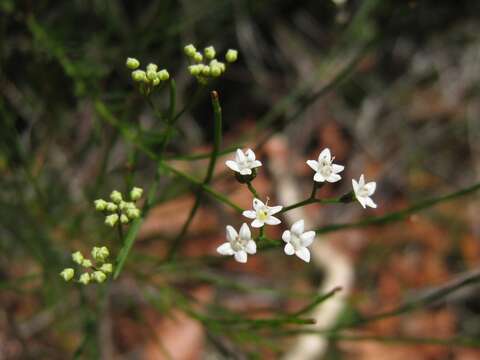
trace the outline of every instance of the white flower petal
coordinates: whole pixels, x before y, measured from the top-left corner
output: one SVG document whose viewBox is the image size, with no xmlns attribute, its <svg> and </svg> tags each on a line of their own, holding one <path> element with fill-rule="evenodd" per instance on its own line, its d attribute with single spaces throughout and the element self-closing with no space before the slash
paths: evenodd
<svg viewBox="0 0 480 360">
<path fill-rule="evenodd" d="M 352 179 L 352 186 L 355 193 L 356 195 L 357 191 L 358 193 L 359 185 L 355 179 Z"/>
<path fill-rule="evenodd" d="M 268 209 L 268 213 L 271 215 L 273 215 L 279 212 L 283 209 L 283 206 L 278 205 L 280 206 L 276 206 L 270 207 Z"/>
<path fill-rule="evenodd" d="M 245 161 L 245 155 L 241 149 L 237 149 L 236 151 L 235 160 L 240 163 Z"/>
<path fill-rule="evenodd" d="M 248 160 L 251 162 L 255 161 L 256 157 L 255 158 L 255 154 L 250 148 L 246 150 L 245 154 Z"/>
<path fill-rule="evenodd" d="M 291 231 L 298 236 L 304 232 L 304 221 L 305 220 L 301 219 L 297 221 L 291 226 Z"/>
<path fill-rule="evenodd" d="M 225 243 L 221 245 L 217 248 L 217 252 L 221 254 L 222 255 L 233 255 L 234 253 L 233 249 L 232 248 L 230 243 L 228 242 Z"/>
<path fill-rule="evenodd" d="M 284 248 L 284 251 L 286 255 L 293 255 L 295 252 L 295 250 L 292 244 L 291 243 L 287 243 Z"/>
<path fill-rule="evenodd" d="M 250 168 L 241 168 L 240 170 L 240 174 L 243 175 L 251 175 L 252 172 Z"/>
<path fill-rule="evenodd" d="M 307 160 L 307 165 L 311 167 L 314 171 L 318 171 L 319 167 L 319 165 L 318 161 L 314 160 Z"/>
<path fill-rule="evenodd" d="M 237 236 L 238 238 L 238 234 L 237 232 L 232 226 L 228 225 L 226 227 L 226 236 L 227 240 L 231 242 L 236 240 Z"/>
<path fill-rule="evenodd" d="M 321 162 L 323 160 L 327 162 L 331 162 L 331 154 L 329 148 L 324 148 L 326 149 L 323 149 L 318 158 L 318 161 Z"/>
<path fill-rule="evenodd" d="M 246 263 L 247 261 L 247 253 L 244 251 L 242 250 L 235 253 L 234 257 L 236 261 L 242 263 Z"/>
<path fill-rule="evenodd" d="M 327 178 L 326 177 L 326 181 L 332 183 L 339 182 L 337 181 L 341 180 L 341 176 L 337 174 L 333 173 Z"/>
<path fill-rule="evenodd" d="M 263 226 L 264 226 L 264 222 L 258 219 L 255 219 L 251 224 L 251 226 L 255 228 L 259 228 Z"/>
<path fill-rule="evenodd" d="M 366 208 L 366 199 L 365 197 L 361 197 L 357 196 L 356 198 L 363 208 Z"/>
<path fill-rule="evenodd" d="M 246 217 L 251 219 L 255 219 L 256 217 L 256 212 L 253 210 L 246 210 L 244 211 L 243 211 L 242 215 Z"/>
<path fill-rule="evenodd" d="M 313 180 L 317 182 L 323 182 L 325 181 L 325 177 L 319 172 L 317 172 L 314 176 Z"/>
<path fill-rule="evenodd" d="M 302 241 L 302 245 L 305 247 L 306 247 L 310 246 L 313 242 L 316 235 L 315 231 L 310 231 L 306 232 L 299 236 Z"/>
<path fill-rule="evenodd" d="M 299 258 L 306 262 L 310 262 L 310 251 L 305 247 L 298 249 L 295 253 Z"/>
<path fill-rule="evenodd" d="M 237 162 L 230 160 L 229 160 L 225 162 L 226 166 L 230 168 L 232 170 L 238 172 L 240 171 L 240 169 Z"/>
<path fill-rule="evenodd" d="M 282 221 L 277 218 L 273 216 L 269 216 L 265 221 L 266 224 L 271 225 L 277 225 L 281 223 L 281 222 Z M 253 227 L 253 224 L 252 225 Z"/>
<path fill-rule="evenodd" d="M 365 199 L 364 197 L 364 202 L 366 206 L 368 206 L 372 208 L 377 208 L 377 206 L 374 202 L 370 197 L 366 197 Z"/>
<path fill-rule="evenodd" d="M 336 164 L 332 164 L 331 166 L 334 173 L 338 173 L 343 171 L 344 170 L 344 166 Z"/>
<path fill-rule="evenodd" d="M 251 233 L 249 228 L 247 224 L 245 223 L 243 223 L 240 229 L 239 234 L 240 239 L 245 240 L 250 240 L 251 238 Z"/>
<path fill-rule="evenodd" d="M 254 160 L 250 165 L 251 168 L 254 168 L 262 166 L 262 163 L 258 160 Z"/>
<path fill-rule="evenodd" d="M 253 201 L 253 209 L 257 210 L 261 209 L 265 207 L 265 204 L 260 200 L 256 198 L 254 198 Z"/>
<path fill-rule="evenodd" d="M 255 254 L 257 250 L 255 241 L 251 240 L 247 242 L 247 244 L 245 249 L 248 254 Z"/>
<path fill-rule="evenodd" d="M 361 174 L 360 178 L 359 179 L 359 186 L 362 187 L 365 185 L 364 174 Z"/>
<path fill-rule="evenodd" d="M 282 237 L 283 241 L 288 242 L 292 241 L 291 240 L 291 232 L 289 230 L 285 230 L 282 235 Z"/>
<path fill-rule="evenodd" d="M 370 196 L 375 192 L 376 188 L 376 182 L 368 182 L 370 183 L 366 183 L 364 187 L 367 189 L 368 193 L 369 197 Z"/>
</svg>

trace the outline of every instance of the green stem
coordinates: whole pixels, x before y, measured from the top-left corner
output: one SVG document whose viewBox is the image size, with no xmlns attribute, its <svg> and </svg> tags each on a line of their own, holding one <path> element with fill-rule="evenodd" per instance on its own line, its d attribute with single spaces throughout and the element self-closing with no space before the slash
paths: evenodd
<svg viewBox="0 0 480 360">
<path fill-rule="evenodd" d="M 246 183 L 248 188 L 252 194 L 253 194 L 255 198 L 260 199 L 260 198 L 256 190 L 253 186 L 250 181 Z"/>
<path fill-rule="evenodd" d="M 283 213 L 299 207 L 300 207 L 316 203 L 327 204 L 331 204 L 340 203 L 340 198 L 320 199 L 313 198 L 309 198 L 294 204 L 285 207 L 278 213 Z"/>
<path fill-rule="evenodd" d="M 222 139 L 222 113 L 217 91 L 212 91 L 211 95 L 214 114 L 214 143 L 206 175 L 201 185 L 206 186 L 212 179 Z M 200 205 L 204 189 L 203 186 L 197 190 L 194 204 L 185 223 L 183 225 L 179 233 L 174 240 L 168 254 L 168 259 L 172 259 L 176 254 L 181 245 L 181 243 Z"/>
<path fill-rule="evenodd" d="M 341 230 L 353 228 L 361 228 L 376 225 L 382 225 L 406 219 L 410 215 L 444 202 L 450 201 L 477 191 L 480 189 L 480 182 L 467 188 L 442 196 L 425 200 L 405 209 L 380 216 L 370 217 L 360 221 L 351 223 L 335 224 L 325 226 L 317 229 L 315 233 L 320 234 Z"/>
</svg>

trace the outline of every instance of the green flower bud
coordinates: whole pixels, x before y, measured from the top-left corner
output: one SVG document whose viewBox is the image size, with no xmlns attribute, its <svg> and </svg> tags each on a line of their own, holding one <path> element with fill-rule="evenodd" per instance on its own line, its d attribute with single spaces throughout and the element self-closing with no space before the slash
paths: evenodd
<svg viewBox="0 0 480 360">
<path fill-rule="evenodd" d="M 76 263 L 80 265 L 81 265 L 84 259 L 84 258 L 80 251 L 76 251 L 75 253 L 72 253 L 72 260 Z"/>
<path fill-rule="evenodd" d="M 206 47 L 204 50 L 205 57 L 208 59 L 213 59 L 215 57 L 216 53 L 215 48 L 212 46 L 208 46 L 210 47 Z"/>
<path fill-rule="evenodd" d="M 98 211 L 103 211 L 105 210 L 107 206 L 107 202 L 105 200 L 101 199 L 98 199 L 94 201 L 95 209 Z"/>
<path fill-rule="evenodd" d="M 190 65 L 188 68 L 189 71 L 191 75 L 195 76 L 199 75 L 201 71 L 201 67 L 198 66 L 200 65 Z"/>
<path fill-rule="evenodd" d="M 111 202 L 107 202 L 106 206 L 106 210 L 110 212 L 114 212 L 117 211 L 118 207 L 117 205 Z"/>
<path fill-rule="evenodd" d="M 136 208 L 132 209 L 128 209 L 126 213 L 126 214 L 130 220 L 131 218 L 132 220 L 140 217 L 140 210 Z"/>
<path fill-rule="evenodd" d="M 107 247 L 103 246 L 104 247 L 93 247 L 91 251 L 91 254 L 94 260 L 102 262 L 106 260 L 107 259 L 109 255 L 109 251 Z"/>
<path fill-rule="evenodd" d="M 203 60 L 203 56 L 200 52 L 196 52 L 193 56 L 194 61 L 197 62 L 201 62 Z"/>
<path fill-rule="evenodd" d="M 157 77 L 157 72 L 152 70 L 148 71 L 147 71 L 146 75 L 148 80 L 153 82 Z"/>
<path fill-rule="evenodd" d="M 146 68 L 147 73 L 150 72 L 157 72 L 158 68 L 158 66 L 157 65 L 153 63 L 149 63 Z"/>
<path fill-rule="evenodd" d="M 159 78 L 158 77 L 158 73 L 157 76 L 152 82 L 153 86 L 158 86 L 160 83 L 161 82 Z"/>
<path fill-rule="evenodd" d="M 113 265 L 110 263 L 107 263 L 103 264 L 100 268 L 101 272 L 102 270 L 103 272 L 109 274 L 107 273 L 112 273 L 113 271 Z"/>
<path fill-rule="evenodd" d="M 123 214 L 121 214 L 120 218 L 120 222 L 123 224 L 127 224 L 130 220 L 127 215 Z"/>
<path fill-rule="evenodd" d="M 64 280 L 68 282 L 69 281 L 73 278 L 74 274 L 74 269 L 70 268 L 65 268 L 60 274 L 60 275 Z"/>
<path fill-rule="evenodd" d="M 112 215 L 108 215 L 105 219 L 105 224 L 111 227 L 114 227 L 117 222 L 119 218 L 118 214 L 110 214 Z"/>
<path fill-rule="evenodd" d="M 132 58 L 128 57 L 126 60 L 126 67 L 132 70 L 133 70 L 137 69 L 140 65 L 140 63 L 136 58 Z"/>
<path fill-rule="evenodd" d="M 115 190 L 111 192 L 110 197 L 113 202 L 117 204 L 118 204 L 123 200 L 122 195 L 119 191 Z"/>
<path fill-rule="evenodd" d="M 141 70 L 134 70 L 131 75 L 133 80 L 136 82 L 143 82 L 147 81 L 147 77 L 145 71 Z"/>
<path fill-rule="evenodd" d="M 157 75 L 161 81 L 165 81 L 168 80 L 170 76 L 167 70 L 165 69 L 163 69 L 157 73 Z"/>
<path fill-rule="evenodd" d="M 130 192 L 130 196 L 131 200 L 135 201 L 141 198 L 143 194 L 143 189 L 138 187 L 133 187 Z"/>
<path fill-rule="evenodd" d="M 92 274 L 92 279 L 99 283 L 103 283 L 106 279 L 107 277 L 105 273 L 101 271 L 94 271 Z"/>
<path fill-rule="evenodd" d="M 233 49 L 229 49 L 226 54 L 225 57 L 225 58 L 228 63 L 232 63 L 236 61 L 238 56 L 238 51 Z"/>
<path fill-rule="evenodd" d="M 211 70 L 210 66 L 206 65 L 205 64 L 202 68 L 202 75 L 205 76 L 209 76 L 211 74 Z"/>
<path fill-rule="evenodd" d="M 222 73 L 221 67 L 217 64 L 210 66 L 210 72 L 211 76 L 215 77 L 219 77 Z"/>
<path fill-rule="evenodd" d="M 84 259 L 81 265 L 86 268 L 88 268 L 92 266 L 92 262 L 88 259 Z"/>
<path fill-rule="evenodd" d="M 221 62 L 219 62 L 217 63 L 220 68 L 223 74 L 226 70 L 226 66 L 225 63 Z"/>
<path fill-rule="evenodd" d="M 184 49 L 185 54 L 189 57 L 193 57 L 195 55 L 196 51 L 196 49 L 194 45 L 193 44 L 189 44 L 185 46 Z"/>
<path fill-rule="evenodd" d="M 78 281 L 83 284 L 86 285 L 90 282 L 91 278 L 90 280 L 90 274 L 88 273 L 83 273 L 80 277 Z"/>
</svg>

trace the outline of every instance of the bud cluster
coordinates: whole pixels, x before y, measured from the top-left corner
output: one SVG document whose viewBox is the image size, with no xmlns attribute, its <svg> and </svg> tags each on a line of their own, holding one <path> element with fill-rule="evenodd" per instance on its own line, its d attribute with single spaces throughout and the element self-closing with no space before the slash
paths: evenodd
<svg viewBox="0 0 480 360">
<path fill-rule="evenodd" d="M 203 54 L 195 48 L 194 44 L 189 44 L 184 47 L 184 52 L 190 60 L 191 64 L 188 68 L 191 75 L 195 76 L 200 83 L 206 84 L 210 78 L 216 78 L 221 76 L 226 70 L 226 63 L 216 60 L 216 51 L 213 46 L 209 46 L 204 49 Z M 225 59 L 227 63 L 232 63 L 236 61 L 238 56 L 238 51 L 230 48 L 225 55 Z"/>
<path fill-rule="evenodd" d="M 77 282 L 86 285 L 93 281 L 99 283 L 104 282 L 113 271 L 113 265 L 107 261 L 110 254 L 108 248 L 104 246 L 102 247 L 98 247 L 94 246 L 91 251 L 91 259 L 84 257 L 82 253 L 79 251 L 72 253 L 72 260 L 79 266 L 86 270 L 78 277 Z M 72 280 L 75 275 L 75 269 L 71 268 L 66 268 L 60 272 L 60 276 L 67 282 Z"/>
<path fill-rule="evenodd" d="M 140 211 L 136 206 L 135 202 L 141 198 L 144 190 L 138 187 L 133 187 L 130 192 L 130 201 L 124 201 L 122 193 L 116 190 L 112 191 L 110 195 L 110 202 L 103 199 L 98 199 L 94 201 L 95 209 L 102 212 L 106 213 L 105 222 L 106 225 L 113 227 L 120 221 L 121 224 L 126 224 L 135 219 L 140 217 Z"/>
<path fill-rule="evenodd" d="M 170 78 L 169 72 L 165 69 L 158 70 L 158 65 L 154 63 L 149 63 L 144 70 L 139 69 L 140 63 L 137 59 L 133 58 L 127 58 L 126 63 L 126 67 L 132 71 L 131 75 L 134 82 L 138 83 L 140 91 L 145 94 L 148 95 L 154 88 Z"/>
</svg>

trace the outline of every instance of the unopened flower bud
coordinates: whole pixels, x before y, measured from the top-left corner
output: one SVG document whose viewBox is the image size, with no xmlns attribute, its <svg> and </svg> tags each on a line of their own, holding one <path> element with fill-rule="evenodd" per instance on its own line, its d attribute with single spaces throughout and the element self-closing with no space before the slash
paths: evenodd
<svg viewBox="0 0 480 360">
<path fill-rule="evenodd" d="M 120 218 L 120 222 L 123 224 L 127 224 L 130 220 L 128 216 L 124 214 L 121 214 Z"/>
<path fill-rule="evenodd" d="M 106 279 L 107 277 L 105 273 L 101 271 L 94 271 L 92 274 L 92 279 L 99 283 L 103 283 Z"/>
<path fill-rule="evenodd" d="M 84 259 L 84 258 L 80 251 L 76 251 L 75 253 L 72 253 L 72 260 L 76 263 L 80 265 L 81 265 Z"/>
<path fill-rule="evenodd" d="M 118 208 L 119 207 L 115 204 L 111 202 L 107 202 L 106 206 L 106 210 L 110 212 L 113 212 L 117 210 Z"/>
<path fill-rule="evenodd" d="M 141 198 L 143 194 L 143 189 L 138 187 L 133 187 L 130 192 L 130 196 L 131 200 L 135 201 Z"/>
<path fill-rule="evenodd" d="M 90 282 L 90 274 L 88 273 L 83 273 L 80 277 L 78 281 L 83 284 L 86 285 Z"/>
<path fill-rule="evenodd" d="M 144 82 L 148 79 L 147 78 L 145 71 L 141 70 L 134 70 L 131 75 L 133 80 L 136 82 Z"/>
<path fill-rule="evenodd" d="M 195 55 L 196 51 L 196 49 L 194 45 L 193 44 L 189 44 L 184 47 L 184 51 L 187 56 L 192 57 Z"/>
<path fill-rule="evenodd" d="M 152 70 L 148 70 L 146 75 L 148 80 L 153 82 L 157 77 L 157 72 Z"/>
<path fill-rule="evenodd" d="M 74 274 L 74 269 L 70 268 L 65 268 L 60 274 L 60 275 L 64 280 L 68 282 L 69 281 L 73 278 Z"/>
<path fill-rule="evenodd" d="M 119 218 L 118 214 L 110 214 L 112 215 L 108 215 L 105 219 L 105 224 L 109 226 L 114 227 L 117 222 Z"/>
<path fill-rule="evenodd" d="M 100 268 L 101 272 L 102 270 L 103 272 L 109 274 L 107 273 L 112 273 L 113 269 L 113 265 L 110 263 L 107 263 L 103 264 Z"/>
<path fill-rule="evenodd" d="M 81 265 L 86 268 L 88 268 L 92 266 L 92 262 L 88 259 L 85 259 L 83 260 Z"/>
<path fill-rule="evenodd" d="M 205 64 L 202 68 L 202 75 L 207 76 L 209 76 L 211 74 L 211 70 L 210 66 L 206 65 Z"/>
<path fill-rule="evenodd" d="M 101 199 L 98 199 L 94 201 L 95 209 L 98 211 L 103 211 L 105 210 L 107 206 L 107 202 L 105 200 Z"/>
<path fill-rule="evenodd" d="M 157 74 L 158 78 L 162 81 L 164 81 L 168 80 L 170 76 L 167 70 L 165 69 L 160 70 Z"/>
<path fill-rule="evenodd" d="M 92 257 L 97 261 L 104 262 L 109 255 L 109 251 L 107 247 L 103 246 L 104 247 L 93 247 L 91 253 Z"/>
<path fill-rule="evenodd" d="M 211 76 L 215 77 L 219 77 L 222 73 L 221 67 L 217 64 L 210 66 L 210 72 Z"/>
<path fill-rule="evenodd" d="M 160 83 L 160 78 L 159 80 L 158 75 L 152 82 L 153 86 L 158 86 Z"/>
<path fill-rule="evenodd" d="M 215 57 L 216 53 L 215 48 L 212 46 L 208 46 L 210 47 L 206 47 L 204 50 L 205 57 L 208 59 L 213 59 Z"/>
<path fill-rule="evenodd" d="M 223 74 L 224 71 L 225 73 L 226 67 L 225 63 L 221 62 L 218 62 L 218 66 L 219 66 Z"/>
<path fill-rule="evenodd" d="M 126 67 L 132 70 L 133 70 L 137 69 L 140 65 L 140 63 L 136 58 L 132 58 L 128 57 L 126 60 Z"/>
<path fill-rule="evenodd" d="M 140 210 L 136 208 L 132 208 L 127 210 L 126 214 L 130 220 L 131 218 L 132 220 L 140 217 Z"/>
<path fill-rule="evenodd" d="M 229 49 L 226 54 L 225 57 L 225 58 L 228 63 L 232 63 L 236 61 L 238 56 L 238 51 L 233 49 Z"/>
<path fill-rule="evenodd" d="M 147 73 L 151 71 L 154 72 L 156 72 L 158 70 L 158 66 L 157 65 L 153 63 L 149 63 L 146 68 Z"/>
<path fill-rule="evenodd" d="M 123 200 L 122 195 L 119 191 L 115 190 L 111 192 L 110 197 L 113 202 L 118 204 L 119 203 Z"/>
<path fill-rule="evenodd" d="M 197 65 L 190 65 L 188 68 L 191 75 L 196 76 L 200 74 L 201 70 L 201 68 Z"/>
<path fill-rule="evenodd" d="M 197 62 L 201 62 L 203 60 L 203 56 L 200 52 L 196 52 L 193 56 L 194 61 Z"/>
</svg>

